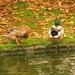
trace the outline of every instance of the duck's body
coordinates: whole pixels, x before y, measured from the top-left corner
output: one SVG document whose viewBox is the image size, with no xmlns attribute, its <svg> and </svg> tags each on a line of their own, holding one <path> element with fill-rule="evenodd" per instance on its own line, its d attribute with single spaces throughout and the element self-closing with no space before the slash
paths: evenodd
<svg viewBox="0 0 75 75">
<path fill-rule="evenodd" d="M 57 28 L 54 24 L 49 30 L 49 34 L 51 38 L 57 38 L 61 37 L 64 33 L 64 28 L 63 30 L 62 26 L 57 26 Z"/>
<path fill-rule="evenodd" d="M 4 35 L 3 36 L 9 39 L 14 40 L 15 40 L 18 46 L 20 46 L 20 44 L 19 40 L 23 38 L 27 38 L 29 33 L 29 29 L 25 28 L 10 28 L 12 29 L 8 29 L 8 33 Z"/>
<path fill-rule="evenodd" d="M 13 29 L 13 31 L 12 31 L 7 34 L 7 38 L 12 39 L 10 40 L 15 40 L 16 37 L 19 39 L 26 36 L 28 34 L 28 30 L 24 28 L 20 28 L 22 29 Z"/>
<path fill-rule="evenodd" d="M 61 38 L 64 34 L 64 29 L 60 24 L 59 26 L 59 22 L 60 21 L 56 20 L 55 25 L 52 26 L 49 30 L 49 34 L 51 42 L 53 42 L 53 39 L 57 38 L 57 39 Z"/>
</svg>

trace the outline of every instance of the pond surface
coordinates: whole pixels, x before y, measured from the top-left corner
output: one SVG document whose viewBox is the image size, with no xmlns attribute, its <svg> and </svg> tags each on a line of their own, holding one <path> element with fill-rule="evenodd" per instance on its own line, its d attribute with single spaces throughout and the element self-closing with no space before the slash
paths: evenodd
<svg viewBox="0 0 75 75">
<path fill-rule="evenodd" d="M 46 55 L 48 54 L 41 55 L 40 53 L 40 55 L 26 56 L 17 56 L 3 57 L 0 58 L 0 75 L 75 75 L 75 53 L 73 52 L 69 53 L 65 53 L 53 54 Z"/>
</svg>

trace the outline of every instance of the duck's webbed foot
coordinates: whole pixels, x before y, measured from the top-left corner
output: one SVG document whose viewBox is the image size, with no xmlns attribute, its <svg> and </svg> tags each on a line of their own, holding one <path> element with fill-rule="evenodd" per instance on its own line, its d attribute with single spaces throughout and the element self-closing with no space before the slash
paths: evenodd
<svg viewBox="0 0 75 75">
<path fill-rule="evenodd" d="M 20 46 L 20 43 L 17 37 L 15 40 L 17 45 Z"/>
</svg>

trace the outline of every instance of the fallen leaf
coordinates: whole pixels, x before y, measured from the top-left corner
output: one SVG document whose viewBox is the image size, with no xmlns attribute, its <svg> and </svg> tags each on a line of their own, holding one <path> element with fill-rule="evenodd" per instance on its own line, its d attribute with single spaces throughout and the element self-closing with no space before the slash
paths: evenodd
<svg viewBox="0 0 75 75">
<path fill-rule="evenodd" d="M 71 39 L 73 39 L 73 37 L 71 36 L 68 37 Z"/>
</svg>

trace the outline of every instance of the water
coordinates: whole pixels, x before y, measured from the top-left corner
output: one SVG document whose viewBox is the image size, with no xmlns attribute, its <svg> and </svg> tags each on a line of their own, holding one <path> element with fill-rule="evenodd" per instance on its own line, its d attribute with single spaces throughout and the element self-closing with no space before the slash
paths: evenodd
<svg viewBox="0 0 75 75">
<path fill-rule="evenodd" d="M 53 54 L 46 55 L 48 54 L 43 55 L 39 54 L 41 55 L 26 56 L 17 56 L 3 57 L 0 58 L 0 75 L 75 75 L 75 53 L 73 52 L 69 53 L 65 53 Z"/>
</svg>

